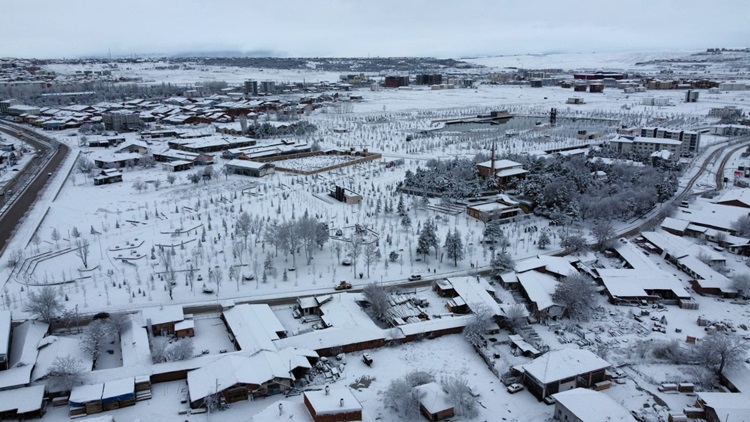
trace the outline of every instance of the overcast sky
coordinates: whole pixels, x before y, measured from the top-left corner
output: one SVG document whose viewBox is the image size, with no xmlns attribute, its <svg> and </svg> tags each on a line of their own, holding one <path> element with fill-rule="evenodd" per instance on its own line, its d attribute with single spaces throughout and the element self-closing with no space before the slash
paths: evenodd
<svg viewBox="0 0 750 422">
<path fill-rule="evenodd" d="M 272 0 L 261 2 L 242 0 L 0 0 L 0 56 L 45 58 L 116 55 L 166 54 L 213 51 L 263 52 L 267 56 L 416 56 L 457 57 L 530 53 L 694 49 L 750 46 L 750 0 L 458 0 Z"/>
</svg>

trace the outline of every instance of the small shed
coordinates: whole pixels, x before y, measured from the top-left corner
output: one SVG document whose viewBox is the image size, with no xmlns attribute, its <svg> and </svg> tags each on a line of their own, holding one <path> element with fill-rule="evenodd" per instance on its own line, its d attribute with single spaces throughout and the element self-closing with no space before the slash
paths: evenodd
<svg viewBox="0 0 750 422">
<path fill-rule="evenodd" d="M 101 413 L 102 411 L 102 397 L 104 386 L 103 382 L 92 385 L 86 385 L 75 387 L 72 390 L 69 398 L 70 412 L 71 417 L 78 415 Z"/>
<path fill-rule="evenodd" d="M 101 171 L 98 175 L 94 176 L 94 185 L 100 185 L 109 184 L 121 182 L 123 181 L 121 172 L 114 169 L 106 169 Z"/>
<path fill-rule="evenodd" d="M 346 388 L 334 389 L 327 388 L 323 391 L 308 391 L 304 393 L 304 403 L 308 410 L 314 422 L 324 422 L 357 421 L 362 420 L 362 406 L 350 390 Z"/>
<path fill-rule="evenodd" d="M 187 319 L 182 321 L 175 323 L 175 336 L 179 338 L 188 337 L 194 337 L 195 323 L 193 319 Z"/>
<path fill-rule="evenodd" d="M 101 401 L 103 410 L 106 411 L 116 409 L 123 407 L 135 405 L 135 384 L 133 376 L 123 379 L 112 381 L 107 381 L 104 385 Z"/>
<path fill-rule="evenodd" d="M 175 324 L 184 320 L 184 314 L 182 306 L 178 305 L 169 305 L 142 309 L 141 313 L 142 315 L 142 327 L 149 327 L 154 335 L 173 334 L 175 331 Z"/>
<path fill-rule="evenodd" d="M 0 420 L 11 419 L 16 419 L 23 420 L 31 418 L 41 418 L 44 414 L 44 385 L 35 385 L 37 386 L 26 387 L 12 390 L 0 391 Z"/>
<path fill-rule="evenodd" d="M 436 381 L 430 383 L 414 387 L 419 397 L 419 406 L 422 413 L 427 419 L 433 422 L 449 418 L 454 416 L 454 406 L 448 395 Z"/>
</svg>

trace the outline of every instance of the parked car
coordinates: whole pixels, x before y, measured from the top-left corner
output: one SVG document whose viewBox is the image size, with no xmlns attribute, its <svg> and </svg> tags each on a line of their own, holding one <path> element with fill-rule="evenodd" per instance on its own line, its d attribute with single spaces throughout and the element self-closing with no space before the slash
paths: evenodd
<svg viewBox="0 0 750 422">
<path fill-rule="evenodd" d="M 255 279 L 255 275 L 254 273 L 244 274 L 243 277 L 244 281 L 252 281 Z"/>
<path fill-rule="evenodd" d="M 341 281 L 335 288 L 335 290 L 344 290 L 351 289 L 352 287 L 351 283 L 350 283 L 346 281 Z"/>
<path fill-rule="evenodd" d="M 373 362 L 373 360 L 368 353 L 364 353 L 362 357 L 363 362 L 368 366 L 371 366 Z"/>
<path fill-rule="evenodd" d="M 409 276 L 408 280 L 411 281 L 417 281 L 422 279 L 422 276 L 419 274 L 413 274 Z"/>
<path fill-rule="evenodd" d="M 349 259 L 345 259 L 341 261 L 341 265 L 346 266 L 350 266 L 352 265 L 352 261 Z"/>
<path fill-rule="evenodd" d="M 507 387 L 507 391 L 512 394 L 516 393 L 523 390 L 524 388 L 525 387 L 521 384 L 517 383 L 513 383 Z"/>
</svg>

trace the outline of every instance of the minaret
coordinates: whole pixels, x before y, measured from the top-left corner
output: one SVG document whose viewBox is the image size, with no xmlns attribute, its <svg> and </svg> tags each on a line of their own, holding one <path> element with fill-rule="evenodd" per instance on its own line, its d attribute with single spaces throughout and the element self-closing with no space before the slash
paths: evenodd
<svg viewBox="0 0 750 422">
<path fill-rule="evenodd" d="M 494 178 L 496 174 L 495 167 L 495 142 L 493 139 L 491 150 L 491 157 L 490 176 Z"/>
</svg>

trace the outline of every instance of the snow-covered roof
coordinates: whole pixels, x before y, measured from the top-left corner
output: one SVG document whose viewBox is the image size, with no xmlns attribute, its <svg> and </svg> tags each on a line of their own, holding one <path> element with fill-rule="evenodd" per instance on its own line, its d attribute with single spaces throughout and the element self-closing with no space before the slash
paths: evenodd
<svg viewBox="0 0 750 422">
<path fill-rule="evenodd" d="M 660 226 L 664 229 L 669 229 L 681 232 L 684 232 L 687 228 L 690 222 L 683 220 L 677 219 L 670 217 L 666 217 Z"/>
<path fill-rule="evenodd" d="M 333 327 L 354 327 L 366 329 L 379 330 L 379 328 L 357 302 L 361 302 L 365 300 L 364 296 L 360 293 L 342 292 L 334 295 L 332 299 L 321 305 L 322 319 L 328 324 Z"/>
<path fill-rule="evenodd" d="M 279 339 L 278 333 L 286 331 L 283 326 L 268 305 L 262 304 L 242 304 L 223 312 L 224 318 L 227 324 L 234 336 L 241 350 L 253 352 L 260 350 L 276 350 L 273 341 Z"/>
<path fill-rule="evenodd" d="M 175 331 L 179 331 L 188 329 L 195 328 L 195 321 L 193 320 L 184 320 L 175 324 Z"/>
<path fill-rule="evenodd" d="M 560 257 L 544 255 L 538 255 L 538 256 L 518 261 L 515 268 L 516 272 L 521 273 L 531 270 L 543 268 L 547 271 L 562 276 L 567 276 L 576 273 L 576 269 L 572 266 L 570 261 L 565 257 Z"/>
<path fill-rule="evenodd" d="M 313 422 L 313 419 L 304 403 L 285 400 L 280 400 L 269 405 L 259 412 L 253 415 L 250 420 L 252 422 L 265 422 L 275 420 L 280 420 L 294 422 Z"/>
<path fill-rule="evenodd" d="M 716 271 L 708 265 L 704 263 L 696 257 L 692 256 L 687 256 L 679 259 L 679 263 L 684 266 L 697 275 L 695 278 L 699 285 L 703 288 L 716 288 L 726 293 L 735 293 L 737 290 L 731 287 L 732 283 L 727 277 Z"/>
<path fill-rule="evenodd" d="M 500 160 L 495 160 L 494 165 L 494 169 L 497 170 L 507 169 L 522 166 L 522 164 L 511 160 L 503 159 L 498 159 Z M 476 165 L 479 167 L 491 168 L 492 164 L 492 160 L 479 163 Z"/>
<path fill-rule="evenodd" d="M 730 369 L 725 368 L 722 374 L 727 380 L 730 383 L 740 392 L 746 395 L 750 396 L 750 368 L 746 365 L 738 365 Z"/>
<path fill-rule="evenodd" d="M 725 191 L 721 197 L 714 201 L 717 204 L 731 206 L 728 202 L 738 201 L 750 208 L 750 190 L 742 188 L 743 189 L 729 189 Z"/>
<path fill-rule="evenodd" d="M 30 382 L 33 365 L 19 366 L 21 367 L 10 368 L 6 370 L 0 371 L 0 389 L 5 389 L 25 385 Z"/>
<path fill-rule="evenodd" d="M 521 168 L 512 168 L 508 169 L 504 169 L 498 170 L 495 172 L 495 176 L 500 177 L 507 177 L 519 175 L 523 174 L 528 173 L 528 171 Z"/>
<path fill-rule="evenodd" d="M 121 379 L 110 381 L 105 382 L 102 394 L 102 399 L 114 398 L 134 394 L 135 390 L 135 383 L 133 377 L 130 377 Z"/>
<path fill-rule="evenodd" d="M 681 238 L 671 234 L 648 231 L 649 232 L 642 232 L 643 237 L 655 246 L 665 252 L 673 258 L 678 259 L 690 255 L 689 250 L 691 243 Z"/>
<path fill-rule="evenodd" d="M 488 203 L 474 204 L 470 205 L 467 207 L 483 212 L 489 212 L 515 208 L 513 206 L 499 203 L 500 202 L 486 202 Z"/>
<path fill-rule="evenodd" d="M 567 409 L 582 422 L 599 422 L 605 420 L 609 422 L 635 422 L 636 420 L 627 409 L 623 407 L 613 399 L 607 395 L 601 392 L 593 390 L 581 388 L 577 388 L 559 393 L 553 395 L 559 404 Z"/>
<path fill-rule="evenodd" d="M 10 342 L 11 324 L 11 310 L 4 310 L 0 312 L 0 356 L 4 356 L 7 360 Z"/>
<path fill-rule="evenodd" d="M 438 383 L 434 382 L 414 387 L 414 389 L 418 392 L 420 404 L 426 409 L 428 413 L 433 414 L 452 409 L 454 405 L 447 394 Z"/>
<path fill-rule="evenodd" d="M 554 305 L 552 297 L 557 287 L 558 283 L 552 276 L 534 271 L 525 272 L 517 274 L 518 279 L 530 300 L 535 303 L 538 310 L 542 311 Z"/>
<path fill-rule="evenodd" d="M 641 270 L 645 272 L 653 271 L 657 272 L 660 271 L 659 267 L 649 259 L 647 257 L 641 249 L 624 239 L 621 238 L 614 250 L 634 269 Z"/>
<path fill-rule="evenodd" d="M 732 421 L 745 421 L 750 413 L 750 401 L 745 394 L 737 393 L 724 393 L 702 392 L 698 394 L 698 401 L 703 403 L 704 407 L 712 408 L 723 420 Z"/>
<path fill-rule="evenodd" d="M 274 167 L 274 164 L 270 163 L 258 162 L 247 160 L 233 159 L 229 161 L 224 164 L 229 167 L 241 168 L 254 169 L 260 169 L 268 167 Z"/>
<path fill-rule="evenodd" d="M 42 322 L 33 320 L 29 320 L 16 327 L 13 331 L 10 356 L 10 368 L 22 366 L 31 366 L 35 364 L 37 356 L 39 342 L 43 339 L 49 328 L 49 324 Z"/>
<path fill-rule="evenodd" d="M 70 404 L 84 404 L 88 402 L 92 402 L 101 400 L 104 387 L 104 382 L 91 385 L 85 385 L 74 387 L 71 391 L 69 398 Z"/>
<path fill-rule="evenodd" d="M 495 289 L 492 288 L 485 278 L 478 277 L 451 277 L 450 280 L 454 290 L 461 296 L 472 311 L 476 312 L 483 307 L 487 309 L 494 315 L 499 315 L 500 308 L 495 300 L 490 296 L 490 292 L 494 293 Z"/>
<path fill-rule="evenodd" d="M 16 410 L 19 414 L 31 412 L 41 409 L 45 389 L 44 385 L 35 385 L 37 386 L 26 387 L 12 390 L 0 391 L 0 413 Z"/>
<path fill-rule="evenodd" d="M 50 368 L 58 356 L 63 357 L 70 356 L 78 359 L 87 371 L 93 367 L 93 360 L 89 353 L 82 353 L 81 345 L 79 339 L 69 337 L 47 336 L 39 343 L 37 360 L 32 372 L 32 381 L 40 380 L 48 375 Z"/>
<path fill-rule="evenodd" d="M 304 394 L 310 404 L 315 411 L 316 415 L 330 415 L 360 411 L 362 410 L 362 406 L 356 398 L 348 388 L 338 388 L 334 389 L 330 389 L 328 395 L 324 390 L 312 391 L 306 391 Z"/>
<path fill-rule="evenodd" d="M 733 222 L 737 220 L 741 217 L 750 215 L 750 209 L 709 203 L 700 208 L 692 208 L 687 212 L 681 209 L 679 213 L 674 217 L 688 220 L 692 223 L 708 227 L 716 227 L 728 231 L 733 231 L 732 226 Z"/>
<path fill-rule="evenodd" d="M 130 325 L 122 332 L 121 339 L 121 343 L 123 366 L 129 367 L 140 366 L 150 367 L 152 360 L 149 346 L 148 333 L 139 323 L 135 323 L 130 316 Z"/>
<path fill-rule="evenodd" d="M 563 349 L 551 351 L 527 364 L 518 365 L 524 372 L 532 376 L 543 384 L 547 384 L 552 382 L 607 368 L 612 365 L 600 358 L 590 351 L 586 349 L 565 348 Z"/>
<path fill-rule="evenodd" d="M 683 298 L 691 298 L 690 294 L 686 291 L 675 275 L 661 270 L 651 271 L 647 271 L 636 269 L 596 269 L 605 287 L 611 296 L 622 298 L 637 298 L 651 296 L 646 292 L 655 290 L 666 291 L 671 291 L 676 297 Z"/>
<path fill-rule="evenodd" d="M 413 335 L 460 327 L 464 327 L 470 323 L 473 317 L 470 315 L 458 315 L 460 316 L 445 317 L 401 325 L 397 327 L 405 337 L 406 336 Z"/>
<path fill-rule="evenodd" d="M 142 327 L 146 327 L 149 323 L 155 325 L 174 322 L 178 322 L 184 320 L 184 313 L 181 305 L 169 305 L 165 306 L 161 306 L 141 309 Z"/>
<path fill-rule="evenodd" d="M 191 401 L 199 400 L 207 396 L 226 389 L 240 383 L 244 384 L 261 385 L 276 378 L 287 379 L 292 379 L 290 372 L 289 363 L 281 359 L 277 353 L 262 351 L 250 357 L 233 355 L 222 357 L 198 369 L 188 372 L 187 382 Z"/>
<path fill-rule="evenodd" d="M 310 348 L 314 350 L 328 349 L 334 347 L 338 347 L 350 344 L 362 343 L 385 339 L 386 337 L 384 330 L 377 328 L 355 327 L 334 327 L 310 332 L 273 341 L 278 349 L 289 347 Z"/>
</svg>

